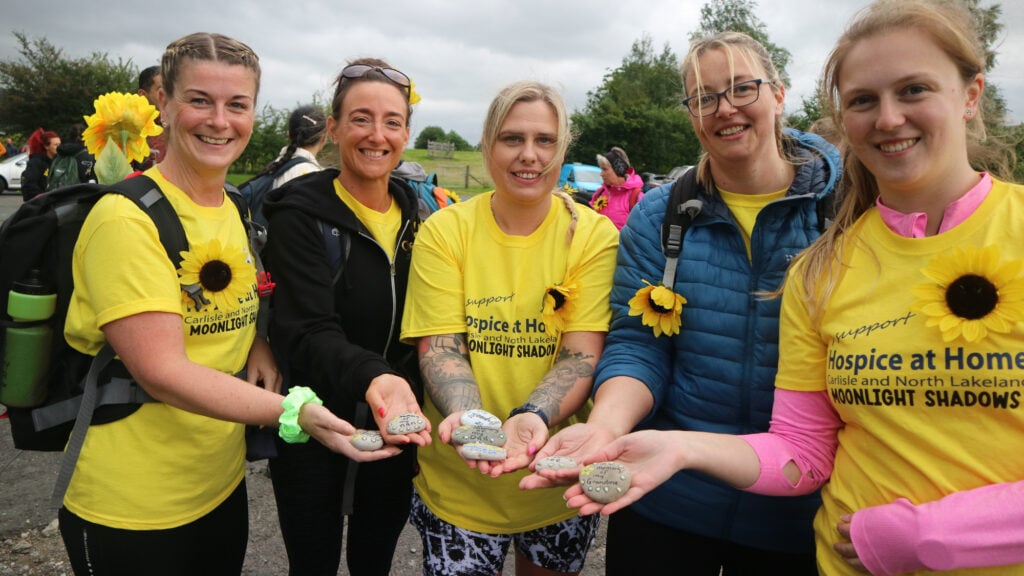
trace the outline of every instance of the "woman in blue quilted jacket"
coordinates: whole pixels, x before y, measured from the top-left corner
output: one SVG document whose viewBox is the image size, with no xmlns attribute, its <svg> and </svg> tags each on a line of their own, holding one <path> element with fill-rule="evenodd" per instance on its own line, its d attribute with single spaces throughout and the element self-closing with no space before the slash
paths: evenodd
<svg viewBox="0 0 1024 576">
<path fill-rule="evenodd" d="M 822 233 L 827 204 L 841 173 L 838 150 L 818 136 L 781 128 L 786 90 L 765 48 L 744 33 L 727 32 L 694 41 L 681 67 L 687 108 L 704 152 L 693 174 L 679 178 L 695 187 L 701 209 L 683 235 L 682 251 L 673 267 L 663 253 L 661 235 L 671 186 L 650 190 L 622 230 L 612 296 L 613 322 L 595 377 L 595 405 L 588 422 L 561 431 L 537 454 L 538 459 L 554 454 L 570 456 L 579 462 L 613 439 L 636 429 L 689 430 L 740 434 L 768 430 L 778 352 L 779 300 L 762 296 L 780 288 L 788 262 Z M 687 574 L 816 574 L 812 520 L 821 499 L 815 494 L 800 498 L 777 498 L 744 493 L 709 477 L 684 470 L 629 507 L 609 517 L 607 575 L 657 573 L 670 565 Z M 574 476 L 571 471 L 529 476 L 521 484 L 525 489 L 549 486 Z"/>
</svg>

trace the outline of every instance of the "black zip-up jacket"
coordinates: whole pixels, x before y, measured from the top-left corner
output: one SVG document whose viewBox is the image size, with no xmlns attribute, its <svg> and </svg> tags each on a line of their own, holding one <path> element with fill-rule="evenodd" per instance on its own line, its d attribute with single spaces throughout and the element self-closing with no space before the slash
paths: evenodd
<svg viewBox="0 0 1024 576">
<path fill-rule="evenodd" d="M 272 301 L 272 315 L 269 337 L 279 362 L 288 373 L 288 385 L 310 386 L 334 413 L 360 427 L 370 422 L 356 422 L 355 403 L 363 400 L 371 379 L 385 373 L 397 374 L 409 381 L 418 399 L 422 402 L 422 388 L 415 347 L 398 342 L 414 237 L 419 221 L 414 190 L 393 178 L 388 190 L 402 210 L 402 221 L 393 262 L 352 211 L 335 194 L 333 182 L 339 170 L 327 169 L 297 178 L 267 194 L 263 209 L 268 221 L 268 242 L 262 255 L 276 285 Z M 345 235 L 348 247 L 343 258 L 340 279 L 334 284 L 321 222 Z"/>
</svg>

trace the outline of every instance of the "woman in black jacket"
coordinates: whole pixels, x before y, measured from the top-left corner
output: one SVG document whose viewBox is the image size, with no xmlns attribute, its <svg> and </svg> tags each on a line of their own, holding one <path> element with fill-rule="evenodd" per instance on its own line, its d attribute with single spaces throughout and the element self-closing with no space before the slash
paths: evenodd
<svg viewBox="0 0 1024 576">
<path fill-rule="evenodd" d="M 286 385 L 311 386 L 335 414 L 348 419 L 358 428 L 380 430 L 386 443 L 407 446 L 403 453 L 387 460 L 357 466 L 316 443 L 277 445 L 279 455 L 269 463 L 291 575 L 336 575 L 340 561 L 344 514 L 348 516 L 347 564 L 350 574 L 387 576 L 399 536 L 408 518 L 416 459 L 415 446 L 430 442 L 429 428 L 409 435 L 386 435 L 386 422 L 403 413 L 421 414 L 422 388 L 415 349 L 398 341 L 414 233 L 419 222 L 414 191 L 389 178 L 409 140 L 411 81 L 379 59 L 359 59 L 343 69 L 337 79 L 327 133 L 338 149 L 341 169 L 329 169 L 299 177 L 267 195 L 263 208 L 269 224 L 269 240 L 264 254 L 275 285 L 270 341 L 286 374 Z"/>
<path fill-rule="evenodd" d="M 28 201 L 47 190 L 47 178 L 50 165 L 61 143 L 61 139 L 55 132 L 38 128 L 30 137 L 27 143 L 29 150 L 29 159 L 21 178 L 23 201 Z"/>
</svg>

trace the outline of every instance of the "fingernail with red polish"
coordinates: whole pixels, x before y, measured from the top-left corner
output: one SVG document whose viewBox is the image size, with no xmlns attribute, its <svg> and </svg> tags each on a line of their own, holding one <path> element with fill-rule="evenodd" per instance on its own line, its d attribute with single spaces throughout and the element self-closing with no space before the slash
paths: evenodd
<svg viewBox="0 0 1024 576">
<path fill-rule="evenodd" d="M 386 411 L 384 407 L 382 406 L 378 408 L 378 414 L 382 417 L 385 415 Z"/>
<path fill-rule="evenodd" d="M 536 452 L 537 450 L 536 446 L 531 444 L 528 448 L 528 454 L 529 456 L 533 456 Z"/>
</svg>

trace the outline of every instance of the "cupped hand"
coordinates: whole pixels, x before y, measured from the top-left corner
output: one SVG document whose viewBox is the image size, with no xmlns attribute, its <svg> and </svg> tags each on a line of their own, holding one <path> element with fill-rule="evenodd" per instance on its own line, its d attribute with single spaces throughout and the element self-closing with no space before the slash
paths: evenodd
<svg viewBox="0 0 1024 576">
<path fill-rule="evenodd" d="M 835 543 L 833 547 L 843 560 L 857 571 L 868 573 L 869 571 L 860 560 L 852 541 L 851 533 L 852 515 L 842 515 L 837 526 L 837 530 L 839 534 L 844 540 Z"/>
<path fill-rule="evenodd" d="M 670 452 L 665 445 L 671 440 L 664 431 L 647 430 L 628 434 L 614 441 L 584 459 L 581 464 L 585 465 L 596 462 L 615 461 L 625 465 L 631 474 L 631 484 L 629 489 L 618 499 L 608 504 L 602 504 L 589 499 L 577 482 L 565 492 L 568 506 L 579 508 L 581 514 L 585 515 L 599 512 L 603 515 L 609 515 L 633 503 L 678 472 L 680 468 L 675 459 L 667 456 Z"/>
<path fill-rule="evenodd" d="M 340 453 L 357 462 L 366 462 L 380 460 L 394 456 L 400 453 L 401 449 L 395 446 L 386 445 L 381 449 L 373 451 L 362 451 L 354 447 L 351 443 L 352 436 L 356 433 L 356 429 L 348 422 L 339 418 L 326 408 L 314 403 L 305 403 L 300 410 L 298 420 L 299 424 L 304 431 L 325 446 L 335 452 Z"/>
<path fill-rule="evenodd" d="M 496 478 L 503 474 L 512 472 L 529 466 L 535 455 L 546 443 L 549 437 L 549 431 L 547 426 L 541 418 L 535 413 L 525 412 L 509 418 L 502 427 L 506 434 L 508 439 L 505 446 L 507 456 L 504 461 L 496 462 L 481 462 L 478 466 L 481 472 Z"/>
<path fill-rule="evenodd" d="M 535 462 L 550 456 L 559 456 L 571 458 L 580 465 L 585 459 L 606 446 L 615 439 L 615 435 L 608 429 L 589 423 L 580 423 L 565 428 L 556 433 L 534 457 L 530 467 L 533 473 L 523 478 L 518 486 L 522 489 L 536 489 L 567 485 L 577 481 L 580 466 L 573 469 L 549 470 L 535 470 Z"/>
<path fill-rule="evenodd" d="M 429 421 L 423 414 L 420 406 L 407 380 L 394 374 L 382 374 L 372 380 L 366 392 L 365 399 L 371 409 L 373 417 L 386 444 L 405 445 L 410 443 L 420 446 L 428 445 L 431 441 L 431 425 Z M 409 434 L 392 435 L 387 433 L 387 423 L 400 414 L 407 413 L 416 414 L 423 418 L 426 423 L 426 428 L 420 432 Z"/>
</svg>

